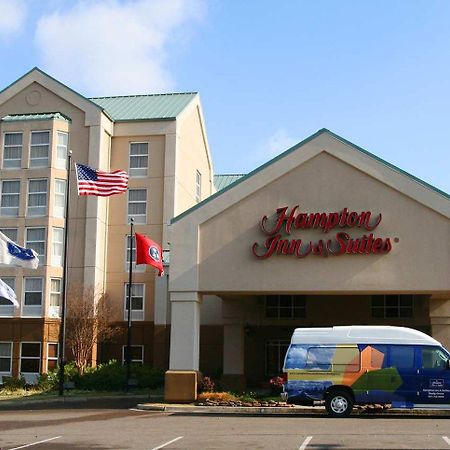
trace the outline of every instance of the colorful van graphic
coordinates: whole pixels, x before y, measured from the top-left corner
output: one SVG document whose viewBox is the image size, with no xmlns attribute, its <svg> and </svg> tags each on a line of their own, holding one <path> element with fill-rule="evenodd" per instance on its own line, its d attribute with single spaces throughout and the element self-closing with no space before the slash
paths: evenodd
<svg viewBox="0 0 450 450">
<path fill-rule="evenodd" d="M 313 405 L 315 401 L 324 401 L 329 414 L 333 416 L 346 416 L 350 414 L 354 404 L 389 403 L 396 407 L 411 408 L 442 404 L 450 405 L 450 373 L 449 364 L 450 354 L 438 341 L 423 333 L 409 328 L 388 326 L 347 326 L 327 328 L 300 328 L 295 330 L 285 357 L 283 370 L 287 375 L 283 396 L 290 403 Z"/>
</svg>

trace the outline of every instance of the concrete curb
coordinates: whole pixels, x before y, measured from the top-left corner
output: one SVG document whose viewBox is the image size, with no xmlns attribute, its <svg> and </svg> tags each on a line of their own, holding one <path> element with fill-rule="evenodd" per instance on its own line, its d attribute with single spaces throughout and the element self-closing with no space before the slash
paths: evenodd
<svg viewBox="0 0 450 450">
<path fill-rule="evenodd" d="M 227 415 L 272 416 L 296 416 L 327 415 L 324 406 L 310 407 L 244 407 L 210 406 L 183 405 L 147 403 L 142 404 L 138 404 L 136 408 L 145 411 L 156 411 L 177 414 L 202 415 L 212 414 Z M 372 410 L 354 409 L 352 416 L 374 417 L 403 416 L 436 417 L 450 417 L 450 410 L 428 409 L 390 409 L 382 410 Z"/>
</svg>

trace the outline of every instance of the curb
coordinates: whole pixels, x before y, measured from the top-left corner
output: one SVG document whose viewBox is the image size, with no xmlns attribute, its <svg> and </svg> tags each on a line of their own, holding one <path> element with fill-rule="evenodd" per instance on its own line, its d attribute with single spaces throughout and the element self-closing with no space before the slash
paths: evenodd
<svg viewBox="0 0 450 450">
<path fill-rule="evenodd" d="M 191 405 L 180 405 L 160 404 L 144 403 L 136 405 L 136 408 L 145 411 L 155 411 L 175 414 L 192 415 L 205 415 L 212 414 L 246 416 L 298 416 L 327 415 L 324 406 L 312 407 L 248 407 L 214 406 L 210 407 Z M 370 410 L 356 409 L 352 412 L 352 416 L 371 417 L 405 416 L 422 417 L 450 417 L 450 410 L 428 409 L 397 409 L 392 408 L 384 410 Z"/>
</svg>

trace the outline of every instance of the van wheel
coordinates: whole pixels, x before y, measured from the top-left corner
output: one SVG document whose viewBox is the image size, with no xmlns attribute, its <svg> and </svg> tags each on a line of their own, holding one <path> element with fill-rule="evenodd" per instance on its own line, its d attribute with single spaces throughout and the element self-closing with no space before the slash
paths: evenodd
<svg viewBox="0 0 450 450">
<path fill-rule="evenodd" d="M 345 417 L 349 416 L 352 410 L 353 406 L 353 400 L 350 394 L 343 390 L 333 390 L 326 398 L 326 409 L 329 415 L 333 417 Z"/>
</svg>

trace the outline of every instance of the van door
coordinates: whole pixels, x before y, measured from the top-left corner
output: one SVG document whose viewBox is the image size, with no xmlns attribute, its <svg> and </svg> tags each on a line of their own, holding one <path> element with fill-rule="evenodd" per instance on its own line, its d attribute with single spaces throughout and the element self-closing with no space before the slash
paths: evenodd
<svg viewBox="0 0 450 450">
<path fill-rule="evenodd" d="M 450 371 L 447 367 L 447 362 L 448 356 L 441 347 L 422 346 L 421 349 L 421 362 L 419 371 L 420 377 L 419 403 L 424 404 L 450 404 Z"/>
</svg>

